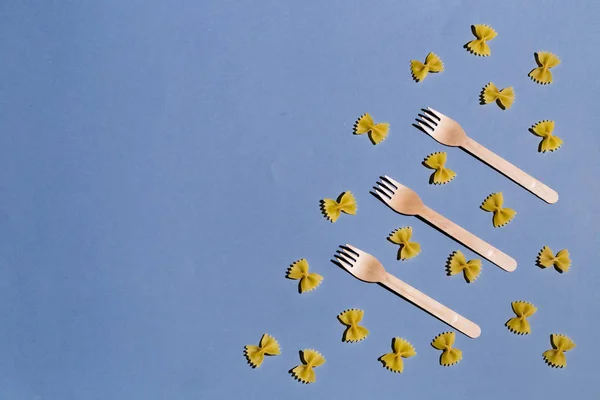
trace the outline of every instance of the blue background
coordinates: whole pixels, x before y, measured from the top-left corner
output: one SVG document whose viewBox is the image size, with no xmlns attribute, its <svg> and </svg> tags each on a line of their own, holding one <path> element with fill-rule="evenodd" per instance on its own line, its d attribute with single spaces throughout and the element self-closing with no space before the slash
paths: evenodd
<svg viewBox="0 0 600 400">
<path fill-rule="evenodd" d="M 523 1 L 490 2 L 444 1 L 301 1 L 30 1 L 3 2 L 0 18 L 0 227 L 0 397 L 10 399 L 236 399 L 367 398 L 474 399 L 597 397 L 599 273 L 598 226 L 600 221 L 598 81 L 599 2 Z M 389 271 L 480 324 L 484 333 L 476 341 L 459 334 L 455 345 L 463 350 L 464 360 L 452 368 L 441 367 L 430 340 L 449 327 L 378 286 L 362 283 L 329 262 L 338 245 L 349 242 L 378 257 Z M 470 260 L 476 255 L 414 218 L 397 215 L 368 193 L 380 174 L 388 174 L 418 192 L 427 204 L 517 259 L 520 267 L 510 274 L 484 261 L 482 275 L 473 285 L 445 274 L 446 257 L 460 248 Z M 470 136 L 560 192 L 560 202 L 550 206 L 459 149 L 446 148 L 411 126 L 421 107 L 432 106 L 460 122 Z M 331 224 L 320 215 L 318 201 L 351 189 L 358 201 L 358 214 Z M 327 358 L 313 385 L 301 385 L 286 372 L 299 362 L 298 350 L 315 347 Z M 304 256 L 325 281 L 316 291 L 299 296 L 296 282 L 284 279 L 288 264 Z M 277 337 L 283 352 L 253 371 L 243 358 L 243 345 L 257 343 L 264 331 Z M 359 344 L 341 343 L 343 328 L 335 315 L 352 306 L 363 309 L 370 336 Z M 404 374 L 392 374 L 376 360 L 389 350 L 393 336 L 404 337 L 416 346 L 417 356 L 406 360 Z M 550 346 L 549 333 L 566 333 L 577 343 L 564 370 L 549 369 L 540 356 Z M 395 261 L 397 248 L 385 240 L 390 230 L 410 224 L 424 251 L 412 261 Z M 504 327 L 514 300 L 527 300 L 538 306 L 529 336 L 515 336 Z M 352 136 L 352 124 L 364 111 L 392 125 L 387 141 L 373 147 L 365 136 Z M 483 198 L 499 190 L 518 215 L 507 227 L 493 229 L 490 214 L 478 209 Z M 498 33 L 489 58 L 475 57 L 463 49 L 474 23 L 490 24 Z M 448 166 L 459 174 L 449 185 L 431 186 L 422 159 L 433 151 L 448 151 Z M 570 250 L 574 265 L 566 275 L 534 266 L 537 254 L 543 245 Z M 563 62 L 553 70 L 555 82 L 547 87 L 535 84 L 526 75 L 535 66 L 534 51 L 553 51 Z M 543 119 L 556 120 L 555 134 L 566 142 L 558 152 L 541 154 L 528 127 Z M 480 89 L 491 80 L 500 87 L 514 86 L 517 100 L 509 111 L 478 104 Z M 410 59 L 423 60 L 430 50 L 441 56 L 446 70 L 416 85 L 409 76 Z"/>
</svg>

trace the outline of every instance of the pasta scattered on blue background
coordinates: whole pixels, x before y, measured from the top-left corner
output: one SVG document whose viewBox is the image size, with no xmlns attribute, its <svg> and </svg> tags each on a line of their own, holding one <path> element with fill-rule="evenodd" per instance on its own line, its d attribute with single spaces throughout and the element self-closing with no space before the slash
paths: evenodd
<svg viewBox="0 0 600 400">
<path fill-rule="evenodd" d="M 466 45 L 467 50 L 475 55 L 486 57 L 491 55 L 491 51 L 489 46 L 487 42 L 492 40 L 497 36 L 497 32 L 490 26 L 481 24 L 473 25 L 472 24 L 471 29 L 476 39 L 469 42 Z"/>
<path fill-rule="evenodd" d="M 407 358 L 415 356 L 416 352 L 414 348 L 411 343 L 404 339 L 399 337 L 395 337 L 392 341 L 392 347 L 393 351 L 382 356 L 379 359 L 383 364 L 384 367 L 393 372 L 399 373 L 403 372 L 404 365 L 403 358 Z"/>
<path fill-rule="evenodd" d="M 421 252 L 421 248 L 419 243 L 410 241 L 412 234 L 412 227 L 403 227 L 392 231 L 388 237 L 389 241 L 400 246 L 397 257 L 398 260 L 405 260 L 413 258 L 417 256 Z"/>
<path fill-rule="evenodd" d="M 475 259 L 467 261 L 464 255 L 461 251 L 454 251 L 450 256 L 447 263 L 447 267 L 446 267 L 448 276 L 455 275 L 463 272 L 465 280 L 470 283 L 477 279 L 481 272 L 481 260 Z"/>
<path fill-rule="evenodd" d="M 553 135 L 555 125 L 554 121 L 549 120 L 545 120 L 537 123 L 530 128 L 530 130 L 535 136 L 543 137 L 538 147 L 538 152 L 554 151 L 560 148 L 563 143 L 562 139 L 558 137 Z"/>
<path fill-rule="evenodd" d="M 374 145 L 378 144 L 384 140 L 387 136 L 389 132 L 389 123 L 375 123 L 373 119 L 369 113 L 365 113 L 359 118 L 355 124 L 354 129 L 354 134 L 357 135 L 368 134 L 371 141 Z"/>
<path fill-rule="evenodd" d="M 514 89 L 511 87 L 507 87 L 503 89 L 499 90 L 494 83 L 490 82 L 483 89 L 480 95 L 481 104 L 488 104 L 496 102 L 499 107 L 504 110 L 509 109 L 513 104 L 515 97 Z"/>
<path fill-rule="evenodd" d="M 551 334 L 550 338 L 552 349 L 548 350 L 543 353 L 543 357 L 546 363 L 550 366 L 556 368 L 562 368 L 566 367 L 566 359 L 565 352 L 572 350 L 576 347 L 575 343 L 568 337 L 566 335 L 558 334 Z"/>
<path fill-rule="evenodd" d="M 552 73 L 550 69 L 559 65 L 561 60 L 555 55 L 549 52 L 538 52 L 534 54 L 535 60 L 539 67 L 533 69 L 528 75 L 533 81 L 539 84 L 545 85 L 549 84 L 553 82 L 553 77 Z"/>
<path fill-rule="evenodd" d="M 430 73 L 438 73 L 444 71 L 444 66 L 442 61 L 435 53 L 431 52 L 426 56 L 425 63 L 417 60 L 411 60 L 411 72 L 413 79 L 417 82 L 421 81 Z"/>
<path fill-rule="evenodd" d="M 350 309 L 343 312 L 338 316 L 338 320 L 343 324 L 347 326 L 346 330 L 344 332 L 342 340 L 345 342 L 355 342 L 360 341 L 366 338 L 369 333 L 368 329 L 364 327 L 359 325 L 364 315 L 364 311 L 356 309 Z"/>
<path fill-rule="evenodd" d="M 503 207 L 504 198 L 501 192 L 497 192 L 490 195 L 485 199 L 480 208 L 488 212 L 493 212 L 493 216 L 492 221 L 494 227 L 501 227 L 511 222 L 517 213 L 512 209 Z"/>
<path fill-rule="evenodd" d="M 451 181 L 456 177 L 456 173 L 450 169 L 445 167 L 447 159 L 447 152 L 436 152 L 427 156 L 423 162 L 423 164 L 428 168 L 435 170 L 435 172 L 431 175 L 430 180 L 430 184 L 445 184 Z"/>
<path fill-rule="evenodd" d="M 349 191 L 341 193 L 337 200 L 332 199 L 328 198 L 321 200 L 320 205 L 321 211 L 326 218 L 333 223 L 335 223 L 341 214 L 342 212 L 351 215 L 355 215 L 357 210 L 357 205 L 354 195 Z"/>
<path fill-rule="evenodd" d="M 316 273 L 309 273 L 309 265 L 306 259 L 302 258 L 291 265 L 288 269 L 286 276 L 288 279 L 299 280 L 299 284 L 298 289 L 300 293 L 308 292 L 313 290 L 321 284 L 323 277 Z"/>
<path fill-rule="evenodd" d="M 537 309 L 534 305 L 528 302 L 522 301 L 516 301 L 511 303 L 511 306 L 516 316 L 508 320 L 505 325 L 512 332 L 519 335 L 530 334 L 531 332 L 531 327 L 529 321 L 526 319 L 536 313 Z"/>
<path fill-rule="evenodd" d="M 547 246 L 544 246 L 538 255 L 536 262 L 539 267 L 544 268 L 554 266 L 557 271 L 561 273 L 568 272 L 571 266 L 571 260 L 569 256 L 569 251 L 566 249 L 561 250 L 555 255 L 551 249 Z"/>
<path fill-rule="evenodd" d="M 269 356 L 280 355 L 280 348 L 278 343 L 275 338 L 265 333 L 261 338 L 258 346 L 252 345 L 246 345 L 245 347 L 244 354 L 249 364 L 254 368 L 260 367 L 264 359 L 265 355 Z"/>
<path fill-rule="evenodd" d="M 455 339 L 455 332 L 446 332 L 442 333 L 435 337 L 431 343 L 432 347 L 438 350 L 442 350 L 439 361 L 440 365 L 445 366 L 450 366 L 455 364 L 462 360 L 463 355 L 461 350 L 456 348 L 452 347 L 454 343 Z"/>
<path fill-rule="evenodd" d="M 300 359 L 302 364 L 295 367 L 290 371 L 291 375 L 296 379 L 301 382 L 307 384 L 312 383 L 316 381 L 316 376 L 314 368 L 320 366 L 324 364 L 326 360 L 318 351 L 311 349 L 306 349 L 300 352 Z"/>
</svg>

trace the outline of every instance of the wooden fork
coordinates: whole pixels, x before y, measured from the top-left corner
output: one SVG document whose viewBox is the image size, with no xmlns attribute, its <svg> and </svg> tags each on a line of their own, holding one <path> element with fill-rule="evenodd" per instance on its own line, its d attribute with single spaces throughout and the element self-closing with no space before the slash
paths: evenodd
<svg viewBox="0 0 600 400">
<path fill-rule="evenodd" d="M 423 110 L 424 114 L 419 114 L 420 119 L 416 119 L 418 124 L 424 132 L 428 134 L 441 144 L 454 147 L 459 147 L 490 166 L 546 202 L 551 204 L 557 202 L 559 197 L 557 192 L 513 165 L 467 136 L 462 127 L 455 121 L 441 113 L 429 107 Z"/>
<path fill-rule="evenodd" d="M 517 266 L 516 260 L 449 220 L 425 205 L 417 193 L 407 187 L 402 185 L 388 176 L 381 177 L 376 187 L 373 188 L 380 199 L 391 208 L 397 212 L 406 215 L 417 216 L 433 225 L 457 241 L 506 271 L 511 272 L 515 270 Z"/>
<path fill-rule="evenodd" d="M 387 272 L 381 263 L 373 256 L 351 245 L 347 244 L 346 246 L 341 246 L 336 255 L 337 264 L 362 281 L 372 283 L 378 283 L 382 285 L 446 323 L 459 331 L 472 338 L 476 338 L 480 336 L 481 330 L 478 325 L 462 316 Z"/>
</svg>

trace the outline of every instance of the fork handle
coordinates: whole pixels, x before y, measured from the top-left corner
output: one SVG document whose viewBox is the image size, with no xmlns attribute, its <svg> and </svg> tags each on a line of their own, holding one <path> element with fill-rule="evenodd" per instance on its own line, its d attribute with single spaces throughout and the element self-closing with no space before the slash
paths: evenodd
<svg viewBox="0 0 600 400">
<path fill-rule="evenodd" d="M 394 276 L 386 272 L 384 280 L 382 284 L 399 295 L 451 326 L 457 330 L 472 338 L 477 338 L 481 333 L 481 329 L 478 325 L 428 296 Z"/>
<path fill-rule="evenodd" d="M 559 197 L 557 192 L 552 189 L 538 180 L 534 178 L 472 139 L 468 138 L 461 147 L 466 151 L 498 171 L 546 202 L 552 204 L 557 202 Z"/>
<path fill-rule="evenodd" d="M 514 271 L 517 266 L 516 260 L 461 227 L 430 208 L 426 206 L 419 212 L 419 216 L 435 226 L 442 231 L 462 244 L 481 256 L 508 272 Z"/>
</svg>

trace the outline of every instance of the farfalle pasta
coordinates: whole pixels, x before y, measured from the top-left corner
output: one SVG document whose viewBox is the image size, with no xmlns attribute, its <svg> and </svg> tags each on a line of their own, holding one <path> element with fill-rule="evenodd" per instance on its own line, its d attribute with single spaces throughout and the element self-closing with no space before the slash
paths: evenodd
<svg viewBox="0 0 600 400">
<path fill-rule="evenodd" d="M 445 184 L 451 181 L 456 177 L 456 173 L 450 169 L 445 167 L 447 156 L 447 152 L 435 152 L 426 157 L 423 162 L 423 165 L 436 171 L 431 175 L 429 183 L 432 184 Z"/>
<path fill-rule="evenodd" d="M 478 278 L 481 272 L 481 260 L 475 259 L 467 261 L 464 255 L 461 251 L 454 251 L 450 256 L 448 260 L 446 268 L 448 276 L 454 275 L 458 274 L 462 272 L 467 283 L 471 283 Z"/>
<path fill-rule="evenodd" d="M 369 333 L 368 329 L 364 327 L 359 325 L 363 318 L 364 314 L 363 310 L 354 309 L 350 309 L 345 311 L 338 315 L 338 320 L 347 327 L 343 334 L 342 341 L 347 342 L 355 342 L 360 341 L 366 338 Z"/>
<path fill-rule="evenodd" d="M 368 134 L 371 141 L 374 145 L 378 144 L 384 140 L 387 136 L 389 132 L 389 123 L 375 123 L 373 119 L 369 113 L 365 113 L 359 118 L 355 124 L 354 129 L 354 135 Z"/>
<path fill-rule="evenodd" d="M 489 104 L 495 102 L 500 108 L 504 110 L 509 109 L 512 105 L 514 101 L 515 97 L 514 89 L 511 87 L 507 87 L 503 89 L 499 90 L 494 83 L 490 82 L 483 89 L 480 96 L 480 100 L 481 104 Z"/>
<path fill-rule="evenodd" d="M 416 352 L 414 348 L 411 343 L 404 339 L 399 337 L 395 337 L 392 341 L 392 349 L 393 351 L 382 356 L 379 359 L 383 364 L 384 367 L 393 372 L 398 373 L 402 373 L 404 366 L 403 358 L 407 358 L 415 356 Z"/>
<path fill-rule="evenodd" d="M 298 291 L 302 293 L 314 290 L 317 287 L 322 283 L 323 277 L 316 273 L 309 273 L 309 265 L 306 259 L 302 258 L 292 264 L 288 269 L 286 275 L 287 279 L 299 280 Z"/>
<path fill-rule="evenodd" d="M 531 334 L 531 327 L 529 322 L 527 318 L 533 315 L 538 309 L 532 304 L 528 302 L 522 301 L 516 301 L 511 303 L 512 308 L 516 316 L 508 320 L 505 325 L 510 331 L 516 334 L 521 335 Z"/>
<path fill-rule="evenodd" d="M 421 251 L 420 243 L 410 241 L 412 234 L 412 227 L 403 227 L 392 231 L 388 237 L 389 242 L 400 245 L 397 257 L 398 260 L 405 260 L 416 257 Z"/>
<path fill-rule="evenodd" d="M 544 246 L 538 255 L 536 262 L 539 267 L 544 268 L 554 266 L 557 271 L 561 273 L 568 272 L 571 266 L 571 261 L 569 255 L 569 251 L 566 249 L 561 250 L 555 255 L 551 249 L 547 246 Z"/>
<path fill-rule="evenodd" d="M 564 335 L 560 334 L 551 334 L 550 338 L 552 349 L 548 350 L 543 353 L 543 358 L 548 365 L 555 368 L 562 368 L 566 367 L 566 359 L 565 352 L 569 351 L 576 347 L 575 343 L 568 337 Z"/>
<path fill-rule="evenodd" d="M 341 214 L 342 212 L 351 215 L 355 215 L 357 210 L 357 204 L 355 199 L 353 195 L 349 190 L 345 192 L 341 193 L 339 197 L 335 201 L 334 199 L 326 198 L 320 201 L 320 205 L 321 211 L 326 218 L 333 223 L 335 223 Z"/>
<path fill-rule="evenodd" d="M 430 73 L 438 73 L 444 70 L 443 62 L 437 55 L 431 52 L 426 56 L 425 63 L 417 60 L 411 60 L 411 72 L 413 79 L 417 82 L 421 81 Z"/>
<path fill-rule="evenodd" d="M 442 351 L 439 362 L 443 366 L 450 366 L 455 364 L 462 360 L 462 350 L 452 347 L 454 343 L 455 339 L 455 332 L 444 332 L 435 337 L 431 343 L 432 347 L 438 350 Z"/>
<path fill-rule="evenodd" d="M 265 333 L 261 338 L 258 346 L 252 345 L 246 345 L 245 347 L 244 354 L 248 362 L 252 368 L 260 367 L 264 359 L 264 356 L 272 356 L 280 354 L 280 347 L 278 343 L 275 338 Z"/>
<path fill-rule="evenodd" d="M 535 60 L 539 67 L 533 69 L 528 75 L 533 81 L 539 84 L 545 85 L 549 84 L 553 82 L 553 77 L 550 69 L 559 65 L 561 60 L 555 55 L 549 52 L 538 52 L 534 54 Z"/>
<path fill-rule="evenodd" d="M 491 52 L 490 48 L 487 42 L 495 38 L 497 35 L 496 31 L 491 27 L 487 25 L 478 24 L 471 26 L 471 30 L 476 38 L 465 45 L 468 51 L 475 55 L 480 56 L 490 56 Z"/>
<path fill-rule="evenodd" d="M 562 139 L 558 137 L 553 135 L 555 125 L 554 121 L 549 120 L 545 120 L 537 123 L 530 128 L 530 130 L 535 136 L 543 137 L 538 147 L 538 152 L 554 151 L 560 148 L 563 143 Z"/>
<path fill-rule="evenodd" d="M 306 349 L 300 352 L 300 359 L 302 364 L 295 367 L 290 371 L 291 375 L 296 379 L 301 382 L 307 384 L 312 383 L 316 381 L 316 376 L 314 368 L 320 366 L 324 364 L 326 360 L 320 353 L 315 350 L 311 349 Z"/>
<path fill-rule="evenodd" d="M 486 198 L 480 207 L 482 210 L 493 213 L 493 217 L 492 219 L 494 227 L 500 227 L 505 225 L 512 221 L 516 214 L 517 214 L 515 210 L 508 208 L 503 207 L 504 198 L 501 192 L 497 192 L 490 195 Z"/>
</svg>

